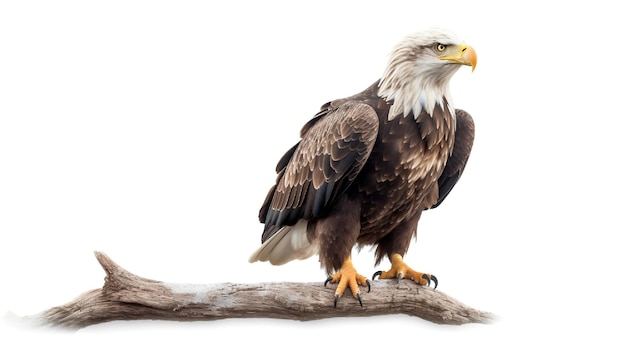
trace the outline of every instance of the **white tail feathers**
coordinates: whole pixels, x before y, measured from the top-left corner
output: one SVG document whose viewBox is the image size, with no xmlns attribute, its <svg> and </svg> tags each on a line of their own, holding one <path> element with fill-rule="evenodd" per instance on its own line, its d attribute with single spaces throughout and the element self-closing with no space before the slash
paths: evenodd
<svg viewBox="0 0 626 351">
<path fill-rule="evenodd" d="M 306 259 L 313 255 L 318 253 L 318 248 L 316 244 L 309 242 L 306 231 L 307 227 L 307 221 L 303 220 L 299 220 L 294 226 L 286 226 L 277 231 L 273 236 L 263 243 L 264 244 L 249 257 L 249 262 L 264 261 L 268 261 L 274 265 L 281 265 L 295 259 Z"/>
</svg>

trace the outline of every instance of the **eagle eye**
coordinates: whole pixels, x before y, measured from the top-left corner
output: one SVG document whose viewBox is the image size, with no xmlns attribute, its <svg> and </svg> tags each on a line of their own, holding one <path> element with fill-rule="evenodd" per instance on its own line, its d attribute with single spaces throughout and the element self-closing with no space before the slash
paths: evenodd
<svg viewBox="0 0 626 351">
<path fill-rule="evenodd" d="M 436 46 L 436 50 L 439 52 L 443 52 L 445 50 L 447 46 L 443 44 L 439 43 L 437 43 Z"/>
</svg>

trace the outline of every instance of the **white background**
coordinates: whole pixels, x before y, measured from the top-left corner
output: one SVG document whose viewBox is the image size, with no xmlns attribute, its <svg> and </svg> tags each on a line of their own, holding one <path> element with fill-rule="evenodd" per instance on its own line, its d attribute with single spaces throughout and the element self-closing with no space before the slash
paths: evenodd
<svg viewBox="0 0 626 351">
<path fill-rule="evenodd" d="M 433 25 L 454 30 L 477 50 L 479 63 L 473 75 L 466 66 L 454 76 L 451 87 L 455 105 L 473 114 L 477 130 L 473 152 L 463 177 L 441 208 L 423 214 L 417 239 L 406 258 L 414 268 L 438 275 L 441 290 L 471 306 L 497 314 L 500 319 L 492 325 L 441 326 L 403 315 L 304 322 L 250 319 L 186 323 L 144 321 L 107 323 L 71 333 L 16 328 L 15 319 L 4 318 L 0 348 L 128 349 L 132 347 L 220 348 L 298 348 L 347 347 L 376 350 L 383 347 L 512 349 L 582 347 L 605 349 L 623 348 L 624 281 L 623 160 L 625 25 L 617 2 L 502 2 L 498 5 L 476 1 L 317 1 L 313 2 L 233 1 L 227 4 L 205 1 L 4 1 L 0 5 L 0 313 L 26 316 L 68 302 L 82 292 L 102 286 L 104 274 L 92 253 L 101 250 L 126 269 L 141 276 L 168 282 L 198 283 L 325 280 L 315 258 L 275 268 L 265 263 L 248 264 L 247 258 L 259 246 L 262 227 L 255 216 L 273 180 L 276 160 L 298 140 L 299 129 L 326 101 L 359 92 L 381 76 L 390 49 L 406 34 Z M 365 249 L 355 259 L 358 270 L 367 275 L 389 266 L 373 267 L 373 253 Z"/>
</svg>

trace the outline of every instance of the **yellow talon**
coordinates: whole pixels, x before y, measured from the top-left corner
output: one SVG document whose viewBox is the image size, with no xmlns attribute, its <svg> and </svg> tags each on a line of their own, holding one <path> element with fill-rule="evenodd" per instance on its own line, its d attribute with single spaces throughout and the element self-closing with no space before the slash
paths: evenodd
<svg viewBox="0 0 626 351">
<path fill-rule="evenodd" d="M 368 293 L 370 290 L 370 285 L 369 281 L 365 276 L 358 274 L 352 263 L 351 258 L 346 259 L 337 273 L 331 275 L 325 282 L 325 287 L 328 282 L 333 284 L 337 283 L 338 285 L 335 291 L 334 306 L 336 307 L 337 302 L 348 287 L 351 290 L 353 295 L 359 302 L 361 306 L 363 305 L 361 299 L 359 285 L 368 287 Z"/>
<path fill-rule="evenodd" d="M 374 274 L 372 279 L 376 279 L 374 278 L 379 275 L 379 279 L 389 279 L 393 278 L 402 279 L 410 279 L 422 286 L 430 286 L 431 280 L 435 283 L 434 289 L 436 289 L 438 285 L 438 280 L 434 275 L 418 272 L 410 268 L 403 260 L 402 256 L 399 254 L 393 254 L 391 257 L 391 267 L 389 271 L 379 271 Z"/>
</svg>

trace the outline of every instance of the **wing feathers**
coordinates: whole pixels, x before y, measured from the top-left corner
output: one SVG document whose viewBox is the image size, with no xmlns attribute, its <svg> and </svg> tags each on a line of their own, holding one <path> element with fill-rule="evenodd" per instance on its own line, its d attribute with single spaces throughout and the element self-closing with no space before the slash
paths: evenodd
<svg viewBox="0 0 626 351">
<path fill-rule="evenodd" d="M 282 157 L 279 163 L 279 176 L 275 187 L 271 189 L 260 214 L 265 214 L 265 218 L 260 218 L 266 225 L 266 231 L 262 237 L 266 240 L 284 225 L 293 225 L 300 219 L 309 219 L 322 215 L 335 198 L 347 188 L 356 177 L 367 160 L 377 138 L 379 118 L 373 108 L 366 104 L 354 102 L 347 102 L 335 107 L 328 105 L 330 109 L 325 113 L 320 113 L 304 127 L 301 141 Z"/>
<path fill-rule="evenodd" d="M 431 208 L 435 208 L 441 204 L 455 185 L 463 172 L 470 155 L 473 144 L 475 129 L 473 120 L 469 113 L 462 110 L 458 109 L 455 111 L 456 117 L 456 127 L 454 148 L 450 157 L 447 162 L 442 174 L 438 180 L 439 193 L 437 202 Z"/>
</svg>

